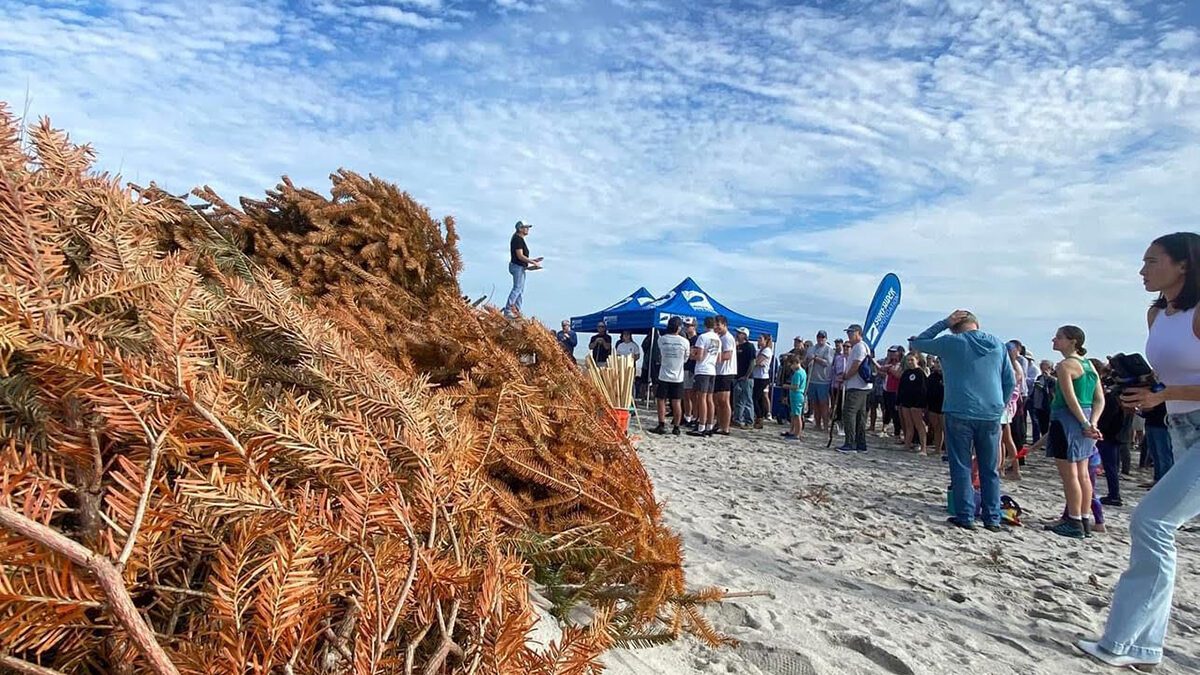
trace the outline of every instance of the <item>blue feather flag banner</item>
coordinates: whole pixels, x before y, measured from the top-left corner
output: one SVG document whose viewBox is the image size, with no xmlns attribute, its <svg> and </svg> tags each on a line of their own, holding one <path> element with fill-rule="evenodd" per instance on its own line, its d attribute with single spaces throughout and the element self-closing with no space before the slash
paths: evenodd
<svg viewBox="0 0 1200 675">
<path fill-rule="evenodd" d="M 865 320 L 863 337 L 872 351 L 876 349 L 887 327 L 898 308 L 901 300 L 901 284 L 899 278 L 893 273 L 888 273 L 881 281 L 876 291 Z"/>
</svg>

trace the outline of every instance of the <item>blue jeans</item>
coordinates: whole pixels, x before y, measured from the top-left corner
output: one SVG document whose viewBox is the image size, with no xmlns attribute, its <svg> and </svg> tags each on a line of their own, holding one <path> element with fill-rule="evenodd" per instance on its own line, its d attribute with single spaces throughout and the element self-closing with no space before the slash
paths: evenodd
<svg viewBox="0 0 1200 675">
<path fill-rule="evenodd" d="M 523 291 L 525 282 L 526 270 L 524 266 L 519 265 L 509 262 L 509 271 L 513 278 L 513 286 L 503 311 L 506 316 L 510 316 L 509 309 L 510 307 L 519 311 L 521 306 Z"/>
<path fill-rule="evenodd" d="M 1172 468 L 1174 461 L 1170 431 L 1164 427 L 1146 426 L 1146 436 L 1147 448 L 1154 465 L 1154 481 L 1158 481 Z"/>
<path fill-rule="evenodd" d="M 733 396 L 734 404 L 734 411 L 733 422 L 748 425 L 753 423 L 755 418 L 753 398 L 752 399 L 753 380 L 747 379 L 739 379 L 734 382 Z"/>
<path fill-rule="evenodd" d="M 1115 587 L 1109 615 L 1100 646 L 1111 653 L 1151 661 L 1160 661 L 1169 619 L 1176 569 L 1176 553 L 1175 538 L 1178 527 L 1200 514 L 1200 411 L 1168 417 L 1172 444 L 1177 452 L 1176 463 L 1143 498 L 1132 514 L 1130 525 L 1131 548 L 1129 565 Z"/>
<path fill-rule="evenodd" d="M 999 420 L 979 420 L 962 418 L 947 413 L 945 417 L 945 440 L 951 476 L 951 488 L 955 517 L 960 523 L 967 524 L 974 522 L 975 510 L 974 489 L 972 485 L 972 454 L 976 458 L 980 480 L 982 516 L 984 524 L 999 524 L 1001 519 L 1000 510 L 1000 482 L 998 468 L 1001 427 Z"/>
</svg>

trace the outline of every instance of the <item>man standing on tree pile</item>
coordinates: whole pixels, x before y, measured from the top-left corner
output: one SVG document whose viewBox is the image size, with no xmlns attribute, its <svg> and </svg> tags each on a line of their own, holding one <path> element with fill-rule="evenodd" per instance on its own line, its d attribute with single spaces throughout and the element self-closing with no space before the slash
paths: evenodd
<svg viewBox="0 0 1200 675">
<path fill-rule="evenodd" d="M 531 229 L 531 225 L 518 220 L 515 225 L 515 232 L 510 241 L 510 256 L 509 271 L 513 278 L 513 286 L 506 303 L 503 313 L 507 318 L 513 319 L 520 315 L 522 299 L 525 282 L 526 271 L 541 269 L 542 257 L 534 258 L 529 258 L 529 250 L 525 240 Z"/>
</svg>

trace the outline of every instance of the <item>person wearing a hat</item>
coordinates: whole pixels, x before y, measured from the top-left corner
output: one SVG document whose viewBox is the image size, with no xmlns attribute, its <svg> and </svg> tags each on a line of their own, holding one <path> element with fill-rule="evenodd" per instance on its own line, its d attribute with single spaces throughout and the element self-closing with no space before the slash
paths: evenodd
<svg viewBox="0 0 1200 675">
<path fill-rule="evenodd" d="M 734 401 L 733 420 L 735 426 L 741 429 L 747 429 L 751 427 L 755 418 L 753 396 L 753 387 L 752 372 L 757 350 L 754 344 L 749 341 L 750 331 L 747 327 L 739 327 L 736 332 L 736 362 L 737 366 L 733 397 Z"/>
<path fill-rule="evenodd" d="M 815 344 L 806 351 L 805 364 L 808 371 L 808 399 L 812 406 L 816 430 L 824 431 L 830 423 L 831 386 L 833 377 L 833 367 L 834 354 L 833 347 L 827 343 L 827 332 L 821 329 L 817 334 Z"/>
<path fill-rule="evenodd" d="M 530 233 L 531 225 L 522 221 L 517 221 L 515 225 L 515 231 L 510 241 L 510 256 L 509 271 L 513 279 L 513 286 L 503 311 L 504 315 L 510 319 L 519 316 L 521 307 L 526 271 L 541 269 L 540 264 L 544 258 L 529 258 L 529 250 L 524 238 Z"/>
<path fill-rule="evenodd" d="M 860 366 L 871 357 L 869 350 L 862 337 L 863 327 L 857 323 L 846 327 L 847 343 L 851 345 L 844 384 L 845 398 L 843 409 L 843 426 L 845 434 L 845 442 L 837 450 L 842 453 L 867 452 L 866 432 L 867 414 L 867 400 L 873 386 L 871 382 L 864 380 L 859 373 Z"/>
</svg>

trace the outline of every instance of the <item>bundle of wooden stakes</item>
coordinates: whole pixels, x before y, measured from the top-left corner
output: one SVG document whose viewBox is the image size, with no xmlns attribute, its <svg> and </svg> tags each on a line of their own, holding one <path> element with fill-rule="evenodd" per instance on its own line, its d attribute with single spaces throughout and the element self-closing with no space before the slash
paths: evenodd
<svg viewBox="0 0 1200 675">
<path fill-rule="evenodd" d="M 611 407 L 615 409 L 626 410 L 632 408 L 633 398 L 633 388 L 636 371 L 635 359 L 628 355 L 611 357 L 605 367 L 601 367 L 589 353 L 587 364 L 590 379 L 603 394 Z"/>
</svg>

